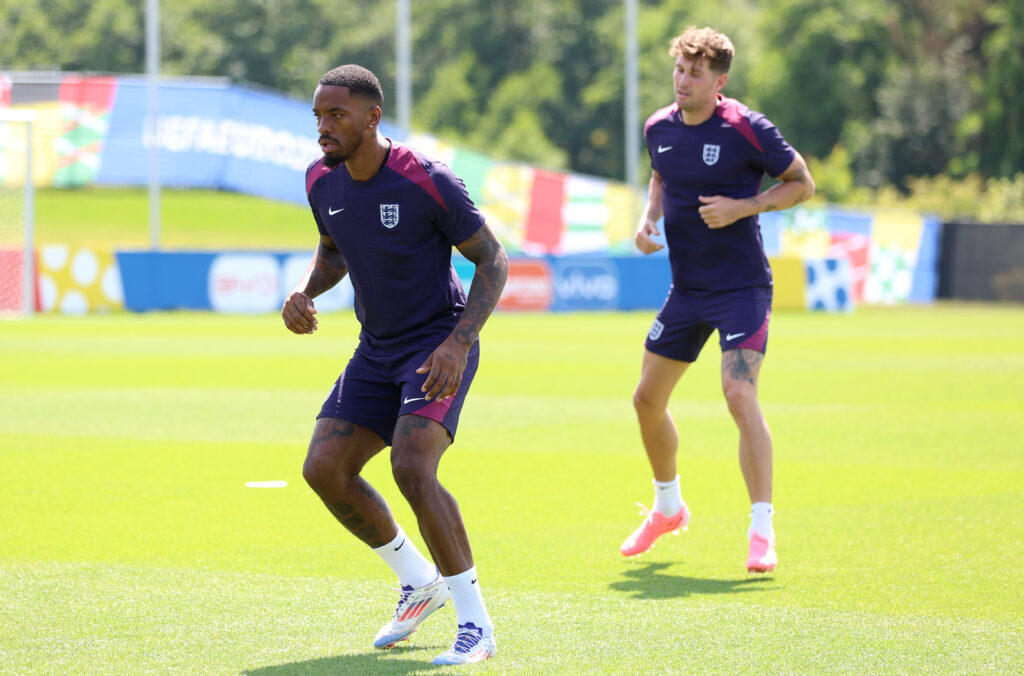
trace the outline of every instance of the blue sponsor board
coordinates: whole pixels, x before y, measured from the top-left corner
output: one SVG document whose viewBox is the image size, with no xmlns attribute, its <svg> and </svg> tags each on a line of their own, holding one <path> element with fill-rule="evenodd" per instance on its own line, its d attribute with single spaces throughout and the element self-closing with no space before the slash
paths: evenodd
<svg viewBox="0 0 1024 676">
<path fill-rule="evenodd" d="M 201 310 L 212 309 L 208 293 L 208 274 L 217 253 L 185 252 L 172 253 L 154 252 L 116 252 L 124 290 L 124 305 L 127 310 L 140 311 L 182 309 Z"/>
<path fill-rule="evenodd" d="M 942 226 L 937 218 L 929 216 L 924 219 L 922 234 L 915 267 L 909 301 L 919 303 L 932 303 L 937 298 L 939 282 L 939 257 Z"/>
<path fill-rule="evenodd" d="M 550 259 L 554 289 L 554 300 L 552 309 L 556 311 L 589 311 L 618 309 L 620 290 L 618 269 L 610 258 L 600 258 L 566 257 Z"/>
<path fill-rule="evenodd" d="M 121 251 L 117 255 L 124 287 L 126 309 L 137 311 L 184 309 L 229 312 L 277 312 L 286 296 L 304 274 L 312 254 L 305 252 L 145 252 Z M 573 257 L 563 258 L 549 257 L 545 260 L 552 267 L 553 311 L 576 311 L 651 309 L 661 306 L 670 283 L 669 263 L 666 257 Z M 314 300 L 319 310 L 326 311 L 353 307 L 353 291 L 347 277 L 339 286 Z M 467 292 L 475 270 L 473 263 L 454 255 L 453 264 Z"/>
<path fill-rule="evenodd" d="M 279 311 L 286 295 L 295 287 L 307 268 L 312 254 L 306 252 L 117 252 L 117 258 L 124 289 L 125 309 L 136 311 L 184 309 L 237 313 L 267 313 Z M 662 306 L 671 285 L 671 270 L 667 257 L 574 257 L 512 258 L 512 264 L 532 263 L 550 267 L 551 310 L 558 311 L 654 310 Z M 848 311 L 852 308 L 849 267 L 847 260 L 806 261 L 809 278 L 808 308 L 830 311 Z M 313 300 L 319 311 L 326 312 L 353 307 L 354 296 L 350 281 L 346 277 L 338 286 Z M 475 270 L 474 264 L 456 255 L 453 264 L 467 292 Z M 518 305 L 509 299 L 518 291 L 515 283 L 506 286 L 505 308 L 538 309 L 522 305 L 523 297 L 518 298 Z M 525 285 L 535 294 L 537 277 L 527 275 L 518 288 L 521 297 Z"/>
<path fill-rule="evenodd" d="M 210 310 L 228 313 L 266 313 L 280 310 L 285 297 L 299 282 L 308 266 L 311 257 L 310 253 L 284 253 L 232 252 L 216 253 L 192 252 L 117 252 L 117 258 L 123 284 L 126 310 L 141 311 L 185 309 L 192 310 Z M 350 281 L 346 278 L 340 284 L 313 300 L 319 311 L 325 312 L 353 307 L 353 293 Z"/>
</svg>

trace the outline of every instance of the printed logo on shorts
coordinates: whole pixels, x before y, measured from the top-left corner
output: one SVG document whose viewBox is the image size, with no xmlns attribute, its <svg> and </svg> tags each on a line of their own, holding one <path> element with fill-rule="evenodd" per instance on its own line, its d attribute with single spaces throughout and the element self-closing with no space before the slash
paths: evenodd
<svg viewBox="0 0 1024 676">
<path fill-rule="evenodd" d="M 717 163 L 720 153 L 720 146 L 713 144 L 704 144 L 703 149 L 703 160 L 707 166 L 711 166 Z"/>
<path fill-rule="evenodd" d="M 381 222 L 384 227 L 391 229 L 397 226 L 399 221 L 399 204 L 379 204 L 380 212 Z"/>
<path fill-rule="evenodd" d="M 664 326 L 660 321 L 656 319 L 653 323 L 649 332 L 648 336 L 650 340 L 654 341 L 661 337 L 664 327 Z"/>
</svg>

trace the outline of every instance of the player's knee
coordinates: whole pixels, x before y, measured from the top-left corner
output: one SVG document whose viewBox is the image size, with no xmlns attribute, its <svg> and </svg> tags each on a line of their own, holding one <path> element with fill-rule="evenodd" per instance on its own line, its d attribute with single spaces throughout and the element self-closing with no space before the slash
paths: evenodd
<svg viewBox="0 0 1024 676">
<path fill-rule="evenodd" d="M 339 468 L 331 455 L 322 452 L 315 447 L 311 446 L 303 464 L 303 477 L 309 486 L 319 494 L 331 488 L 337 489 L 339 483 L 344 481 L 344 474 Z"/>
<path fill-rule="evenodd" d="M 419 459 L 412 455 L 402 455 L 392 454 L 392 473 L 396 483 L 405 498 L 411 503 L 415 503 L 437 484 L 437 480 L 431 468 Z"/>
<path fill-rule="evenodd" d="M 308 454 L 304 462 L 302 469 L 303 477 L 308 485 L 315 491 L 320 492 L 317 490 L 324 485 L 326 473 L 322 462 L 312 454 Z"/>
<path fill-rule="evenodd" d="M 727 379 L 723 384 L 723 392 L 730 412 L 735 418 L 746 417 L 755 414 L 759 409 L 757 401 L 756 389 L 749 383 L 733 379 Z"/>
<path fill-rule="evenodd" d="M 664 413 L 665 407 L 658 402 L 653 400 L 641 387 L 637 387 L 633 395 L 633 406 L 639 418 L 647 418 L 657 416 Z"/>
</svg>

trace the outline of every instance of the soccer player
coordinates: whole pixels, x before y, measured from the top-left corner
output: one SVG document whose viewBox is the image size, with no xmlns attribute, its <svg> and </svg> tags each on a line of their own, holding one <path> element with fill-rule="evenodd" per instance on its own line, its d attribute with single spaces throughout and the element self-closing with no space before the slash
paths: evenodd
<svg viewBox="0 0 1024 676">
<path fill-rule="evenodd" d="M 323 154 L 306 172 L 307 196 L 321 237 L 305 276 L 283 303 L 282 315 L 287 328 L 297 334 L 313 334 L 318 324 L 313 300 L 349 275 L 355 292 L 355 313 L 361 325 L 359 345 L 322 406 L 303 467 L 303 476 L 337 520 L 383 559 L 400 580 L 400 599 L 392 617 L 377 633 L 373 646 L 383 649 L 409 637 L 428 616 L 452 598 L 459 628 L 452 648 L 432 660 L 436 665 L 476 662 L 495 655 L 494 628 L 483 601 L 468 538 L 457 503 L 437 479 L 438 462 L 455 437 L 460 413 L 479 362 L 478 334 L 498 301 L 507 276 L 507 255 L 468 196 L 463 183 L 446 166 L 382 135 L 378 129 L 383 99 L 379 81 L 369 69 L 345 64 L 323 75 L 312 103 Z M 413 510 L 431 558 L 424 557 L 396 522 L 382 496 L 359 474 L 366 463 L 388 445 L 396 485 Z M 476 267 L 468 299 L 450 261 L 453 245 Z"/>
<path fill-rule="evenodd" d="M 772 514 L 772 439 L 758 404 L 757 383 L 766 348 L 772 297 L 772 274 L 763 248 L 757 215 L 761 212 L 789 208 L 812 197 L 815 186 L 804 161 L 765 116 L 721 94 L 735 50 L 728 37 L 711 29 L 691 27 L 671 41 L 670 55 L 676 57 L 673 77 L 675 102 L 649 116 L 643 133 L 652 164 L 647 200 L 635 236 L 636 246 L 646 255 L 664 248 L 653 237 L 661 235 L 657 225 L 662 215 L 673 280 L 667 297 L 646 338 L 640 380 L 633 397 L 644 447 L 653 472 L 654 504 L 639 527 L 623 543 L 620 552 L 629 557 L 647 551 L 661 534 L 686 528 L 691 515 L 682 497 L 676 461 L 679 434 L 668 408 L 671 392 L 716 328 L 722 353 L 721 382 L 728 408 L 739 430 L 739 462 L 752 505 L 746 568 L 752 572 L 769 572 L 777 565 Z M 765 173 L 781 181 L 761 193 L 760 185 Z"/>
</svg>

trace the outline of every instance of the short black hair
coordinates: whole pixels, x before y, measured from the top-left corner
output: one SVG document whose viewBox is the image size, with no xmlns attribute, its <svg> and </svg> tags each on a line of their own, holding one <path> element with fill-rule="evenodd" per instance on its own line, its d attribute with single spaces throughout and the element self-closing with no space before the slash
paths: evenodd
<svg viewBox="0 0 1024 676">
<path fill-rule="evenodd" d="M 320 85 L 348 87 L 352 95 L 362 96 L 371 99 L 378 106 L 383 106 L 383 94 L 379 80 L 371 71 L 361 66 L 353 64 L 347 64 L 335 68 L 327 72 L 319 81 Z"/>
</svg>

